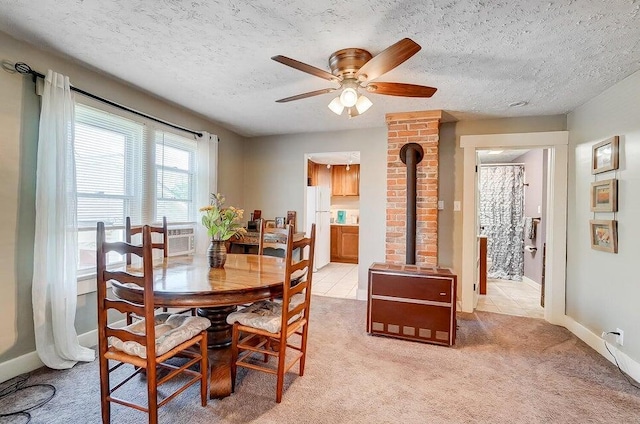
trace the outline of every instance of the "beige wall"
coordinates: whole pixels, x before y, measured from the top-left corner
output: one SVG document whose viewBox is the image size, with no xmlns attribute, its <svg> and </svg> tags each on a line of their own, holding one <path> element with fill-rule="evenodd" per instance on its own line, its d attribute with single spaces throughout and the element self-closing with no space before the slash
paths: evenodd
<svg viewBox="0 0 640 424">
<path fill-rule="evenodd" d="M 376 129 L 249 138 L 245 155 L 245 204 L 248 210 L 261 209 L 264 217 L 274 216 L 290 209 L 298 211 L 299 220 L 304 218 L 304 153 L 314 153 L 340 151 L 361 151 L 360 236 L 359 293 L 361 298 L 366 295 L 367 271 L 372 262 L 384 260 L 386 185 L 386 126 Z M 439 163 L 439 199 L 445 201 L 445 209 L 438 212 L 438 260 L 440 265 L 461 269 L 462 212 L 453 212 L 453 200 L 462 200 L 463 152 L 459 147 L 460 135 L 509 133 L 566 130 L 566 119 L 564 115 L 558 116 L 535 117 L 442 123 L 440 127 Z"/>
<path fill-rule="evenodd" d="M 259 137 L 248 139 L 245 152 L 245 204 L 248 210 L 261 209 L 263 217 L 284 216 L 287 210 L 297 210 L 298 225 L 304 225 L 306 177 L 305 154 L 360 151 L 360 204 L 359 283 L 360 297 L 364 296 L 368 268 L 373 262 L 384 261 L 386 185 L 386 128 L 382 122 L 381 127 L 372 129 Z"/>
<path fill-rule="evenodd" d="M 639 184 L 640 180 L 640 83 L 640 72 L 637 72 L 568 114 L 569 144 L 569 163 L 567 249 L 567 315 L 598 336 L 604 331 L 613 331 L 617 328 L 624 330 L 624 346 L 618 348 L 636 361 L 640 363 L 640 336 L 638 299 L 640 299 L 640 284 L 637 277 L 638 269 L 636 265 L 639 256 L 638 237 L 640 233 L 640 222 L 637 217 L 640 212 Z M 589 207 L 590 184 L 596 180 L 601 181 L 610 178 L 618 178 L 618 213 L 592 213 Z M 594 176 L 591 171 L 592 145 L 614 135 L 618 135 L 620 140 L 619 169 Z M 590 219 L 618 220 L 618 254 L 590 249 L 589 223 Z M 625 372 L 630 365 L 623 362 Z"/>
<path fill-rule="evenodd" d="M 31 302 L 31 284 L 33 261 L 36 151 L 39 101 L 30 78 L 0 71 L 0 91 L 2 98 L 0 105 L 0 198 L 3 202 L 0 214 L 0 283 L 3 293 L 0 297 L 0 363 L 35 350 Z M 241 206 L 244 200 L 243 193 L 242 153 L 244 146 L 244 138 L 184 109 L 177 107 L 125 84 L 58 57 L 47 54 L 40 50 L 0 33 L 0 59 L 12 62 L 24 61 L 37 71 L 45 73 L 49 68 L 70 76 L 72 84 L 95 94 L 185 127 L 207 131 L 220 137 L 218 185 L 219 191 L 227 193 L 228 201 Z M 96 316 L 95 293 L 79 297 L 76 324 L 78 333 L 84 333 L 95 328 Z"/>
<path fill-rule="evenodd" d="M 463 150 L 459 147 L 461 135 L 469 135 L 499 134 L 533 132 L 556 131 L 566 130 L 566 119 L 565 115 L 495 119 L 442 123 L 440 129 L 439 199 L 444 201 L 445 209 L 439 212 L 438 233 L 439 265 L 453 267 L 458 274 L 461 270 L 462 236 L 462 212 L 453 212 L 453 201 L 462 201 L 464 172 L 463 167 Z M 458 285 L 458 295 L 462 286 Z"/>
</svg>

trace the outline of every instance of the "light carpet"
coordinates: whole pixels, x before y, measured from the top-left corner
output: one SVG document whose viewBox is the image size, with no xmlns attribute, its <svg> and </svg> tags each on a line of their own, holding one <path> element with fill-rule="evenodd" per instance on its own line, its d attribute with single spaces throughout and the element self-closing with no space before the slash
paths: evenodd
<svg viewBox="0 0 640 424">
<path fill-rule="evenodd" d="M 458 338 L 453 348 L 367 335 L 366 330 L 366 302 L 313 296 L 307 366 L 304 377 L 297 376 L 297 366 L 287 376 L 282 404 L 275 404 L 275 376 L 253 371 L 240 372 L 235 394 L 221 400 L 210 400 L 207 407 L 200 407 L 197 384 L 160 409 L 159 420 L 165 423 L 506 423 L 640 423 L 640 391 L 630 386 L 614 366 L 565 329 L 538 319 L 515 317 L 485 312 L 458 315 Z M 33 373 L 28 383 L 46 382 L 56 385 L 57 394 L 49 403 L 31 412 L 34 423 L 100 423 L 99 379 L 97 361 L 63 371 L 39 370 Z M 115 404 L 112 408 L 112 423 L 146 422 L 144 414 Z M 144 400 L 144 380 L 138 378 L 136 390 L 129 391 Z"/>
</svg>

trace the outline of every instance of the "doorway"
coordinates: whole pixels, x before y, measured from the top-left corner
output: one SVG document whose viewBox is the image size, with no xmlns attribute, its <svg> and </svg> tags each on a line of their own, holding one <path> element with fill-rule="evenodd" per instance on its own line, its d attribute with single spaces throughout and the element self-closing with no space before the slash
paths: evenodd
<svg viewBox="0 0 640 424">
<path fill-rule="evenodd" d="M 472 312 L 478 299 L 478 290 L 476 266 L 478 251 L 476 202 L 477 172 L 475 172 L 477 159 L 477 150 L 490 149 L 535 148 L 547 148 L 548 171 L 547 176 L 547 222 L 545 226 L 547 237 L 547 253 L 544 263 L 546 284 L 544 289 L 545 303 L 544 318 L 551 323 L 560 324 L 565 317 L 566 225 L 568 131 L 564 131 L 549 132 L 460 136 L 460 147 L 464 148 L 463 206 L 462 251 L 460 279 L 461 288 L 460 292 L 461 308 L 463 312 Z"/>
<path fill-rule="evenodd" d="M 479 177 L 477 213 L 480 235 L 487 237 L 487 291 L 479 294 L 476 310 L 536 318 L 544 318 L 542 291 L 544 280 L 543 266 L 544 256 L 547 192 L 546 188 L 547 152 L 543 149 L 513 149 L 509 150 L 478 150 Z"/>
<path fill-rule="evenodd" d="M 360 181 L 359 177 L 360 167 L 360 151 L 349 152 L 329 152 L 306 154 L 306 212 L 305 217 L 306 227 L 310 228 L 311 222 L 316 222 L 316 249 L 321 245 L 327 244 L 328 252 L 327 260 L 320 262 L 314 274 L 313 294 L 330 297 L 356 299 L 358 286 L 359 238 L 360 206 L 359 199 Z M 314 210 L 313 205 L 318 205 L 317 193 L 324 197 L 326 205 L 322 209 L 328 210 L 326 218 L 320 221 L 319 216 L 324 215 L 322 211 Z M 320 234 L 324 234 L 325 242 L 319 240 Z"/>
</svg>

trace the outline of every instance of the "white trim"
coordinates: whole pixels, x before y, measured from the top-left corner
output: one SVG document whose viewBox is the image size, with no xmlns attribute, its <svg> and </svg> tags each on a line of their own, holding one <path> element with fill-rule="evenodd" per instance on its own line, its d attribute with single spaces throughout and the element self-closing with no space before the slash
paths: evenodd
<svg viewBox="0 0 640 424">
<path fill-rule="evenodd" d="M 359 300 L 368 300 L 368 288 L 366 289 L 358 289 L 356 293 L 356 299 Z"/>
<path fill-rule="evenodd" d="M 98 341 L 98 333 L 97 329 L 95 329 L 88 332 L 82 334 L 78 336 L 78 340 L 81 345 L 87 347 L 93 347 L 97 345 Z M 122 322 L 127 322 L 123 320 L 122 320 Z"/>
<path fill-rule="evenodd" d="M 77 292 L 77 296 L 80 296 L 97 291 L 97 280 L 95 275 L 88 278 L 78 278 Z"/>
<path fill-rule="evenodd" d="M 477 135 L 460 136 L 460 147 L 464 149 L 463 202 L 463 210 L 461 284 L 461 303 L 463 312 L 473 312 L 473 289 L 476 261 L 477 238 L 476 189 L 476 150 L 490 148 L 545 148 L 549 149 L 547 223 L 547 243 L 549 255 L 546 260 L 545 309 L 545 320 L 558 325 L 563 319 L 565 311 L 566 230 L 567 202 L 567 153 L 568 131 L 549 132 Z"/>
<path fill-rule="evenodd" d="M 608 360 L 615 365 L 615 361 L 606 349 L 604 345 L 604 339 L 599 336 L 570 317 L 565 316 L 563 324 L 566 328 L 592 348 Z M 640 363 L 637 362 L 622 351 L 618 349 L 616 345 L 612 343 L 607 343 L 611 351 L 616 357 L 621 369 L 633 379 L 640 382 Z"/>
<path fill-rule="evenodd" d="M 8 380 L 24 373 L 30 372 L 44 366 L 43 362 L 40 359 L 36 351 L 33 351 L 21 356 L 0 363 L 0 382 L 4 382 Z"/>
<path fill-rule="evenodd" d="M 33 351 L 17 357 L 0 363 L 0 382 L 4 382 L 19 375 L 33 371 L 44 366 L 44 364 L 40 359 L 36 351 Z M 94 347 L 97 343 L 97 329 L 78 336 L 78 340 L 81 346 L 88 347 Z"/>
<path fill-rule="evenodd" d="M 528 277 L 524 276 L 522 277 L 523 281 L 529 284 L 534 284 L 539 287 L 541 286 L 541 284 L 535 281 Z"/>
</svg>

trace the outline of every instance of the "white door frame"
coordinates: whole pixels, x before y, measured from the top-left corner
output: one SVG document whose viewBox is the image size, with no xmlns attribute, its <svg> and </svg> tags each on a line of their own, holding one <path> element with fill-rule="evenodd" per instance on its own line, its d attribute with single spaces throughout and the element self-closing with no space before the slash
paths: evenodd
<svg viewBox="0 0 640 424">
<path fill-rule="evenodd" d="M 567 191 L 568 131 L 548 132 L 478 135 L 460 136 L 460 146 L 464 151 L 462 254 L 461 285 L 461 307 L 463 312 L 472 312 L 473 308 L 477 253 L 476 174 L 476 150 L 520 148 L 548 148 L 549 156 L 547 178 L 547 188 L 546 233 L 547 253 L 545 267 L 545 319 L 552 324 L 562 324 L 565 314 L 566 247 Z"/>
</svg>

